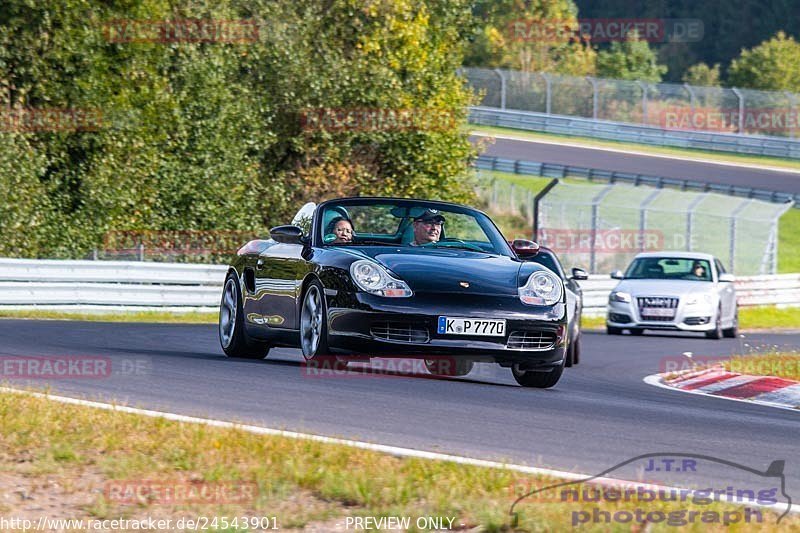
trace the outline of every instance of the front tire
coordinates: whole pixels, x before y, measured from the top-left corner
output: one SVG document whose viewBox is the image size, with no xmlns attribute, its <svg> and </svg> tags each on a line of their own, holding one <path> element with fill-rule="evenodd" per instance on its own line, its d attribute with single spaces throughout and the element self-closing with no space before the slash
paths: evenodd
<svg viewBox="0 0 800 533">
<path fill-rule="evenodd" d="M 606 333 L 609 335 L 621 335 L 622 331 L 622 328 L 615 327 L 606 325 Z"/>
<path fill-rule="evenodd" d="M 578 335 L 574 342 L 573 353 L 573 365 L 577 365 L 580 363 L 581 349 L 581 337 L 582 336 Z"/>
<path fill-rule="evenodd" d="M 519 364 L 514 364 L 511 368 L 512 374 L 518 384 L 523 387 L 540 388 L 549 388 L 554 386 L 559 380 L 565 367 L 563 361 L 562 364 L 554 369 L 550 372 L 539 372 L 520 370 Z M 567 356 L 565 353 L 565 361 Z"/>
<path fill-rule="evenodd" d="M 336 356 L 330 355 L 329 344 L 328 346 L 327 310 L 323 287 L 317 280 L 313 280 L 308 285 L 304 294 L 300 317 L 300 344 L 307 366 L 317 368 L 323 368 L 329 370 L 343 370 L 347 368 L 347 362 L 339 360 Z"/>
<path fill-rule="evenodd" d="M 721 308 L 718 308 L 715 319 L 715 327 L 713 330 L 705 332 L 705 336 L 710 339 L 714 339 L 716 340 L 721 339 L 723 335 L 723 331 L 721 325 Z"/>
<path fill-rule="evenodd" d="M 727 338 L 734 338 L 738 336 L 738 308 L 737 308 L 734 315 L 732 327 L 723 330 L 723 336 Z"/>
<path fill-rule="evenodd" d="M 226 278 L 220 306 L 219 325 L 219 335 L 221 347 L 226 355 L 231 358 L 254 359 L 262 359 L 267 355 L 270 348 L 268 343 L 256 340 L 247 335 L 244 324 L 241 292 L 238 279 L 234 272 L 230 272 Z"/>
</svg>

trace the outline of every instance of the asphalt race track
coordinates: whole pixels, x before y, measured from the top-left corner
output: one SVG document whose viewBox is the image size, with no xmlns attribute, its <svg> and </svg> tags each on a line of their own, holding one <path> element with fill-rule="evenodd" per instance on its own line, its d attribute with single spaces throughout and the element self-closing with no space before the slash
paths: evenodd
<svg viewBox="0 0 800 533">
<path fill-rule="evenodd" d="M 786 459 L 787 492 L 800 497 L 800 460 L 796 456 L 800 433 L 800 413 L 665 390 L 645 384 L 641 378 L 659 371 L 660 360 L 687 351 L 707 355 L 739 354 L 744 342 L 754 346 L 780 346 L 792 350 L 800 346 L 800 334 L 761 334 L 716 342 L 698 336 L 656 335 L 611 337 L 597 333 L 584 333 L 582 363 L 568 370 L 554 389 L 546 390 L 519 388 L 506 368 L 479 363 L 468 377 L 460 379 L 435 378 L 423 372 L 380 375 L 355 370 L 343 376 L 310 376 L 297 350 L 274 350 L 265 361 L 227 360 L 220 350 L 215 326 L 88 323 L 77 322 L 0 320 L 0 356 L 77 356 L 110 357 L 113 373 L 100 379 L 42 380 L 5 379 L 11 387 L 51 387 L 53 392 L 86 399 L 117 400 L 133 406 L 413 448 L 595 474 L 625 460 L 646 453 L 692 453 L 709 455 L 764 470 L 773 460 Z M 739 482 L 741 473 L 722 467 L 706 474 L 723 483 Z M 680 474 L 661 473 L 659 481 L 681 486 Z"/>
<path fill-rule="evenodd" d="M 647 175 L 696 180 L 702 182 L 749 187 L 796 194 L 800 192 L 800 173 L 796 172 L 743 167 L 673 158 L 643 155 L 591 149 L 583 147 L 568 146 L 500 138 L 496 138 L 495 143 L 488 146 L 485 155 L 512 159 L 525 160 Z M 472 135 L 471 140 L 475 142 L 480 138 Z M 697 158 L 702 159 L 702 154 L 698 154 Z"/>
</svg>

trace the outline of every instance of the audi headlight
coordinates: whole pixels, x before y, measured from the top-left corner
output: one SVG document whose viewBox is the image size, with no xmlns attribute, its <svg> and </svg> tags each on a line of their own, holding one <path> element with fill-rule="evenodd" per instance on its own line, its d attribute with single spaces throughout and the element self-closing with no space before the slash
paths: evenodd
<svg viewBox="0 0 800 533">
<path fill-rule="evenodd" d="M 631 303 L 631 296 L 629 293 L 618 291 L 612 291 L 609 296 L 609 300 L 613 302 Z"/>
<path fill-rule="evenodd" d="M 518 288 L 519 297 L 522 302 L 529 305 L 552 305 L 559 302 L 562 298 L 563 292 L 561 281 L 554 274 L 543 271 L 537 271 L 532 274 L 525 285 Z"/>
<path fill-rule="evenodd" d="M 359 260 L 352 263 L 350 267 L 350 271 L 352 279 L 359 288 L 368 293 L 386 297 L 409 297 L 413 294 L 411 290 L 405 282 L 394 277 L 385 269 L 379 265 L 369 260 Z"/>
</svg>

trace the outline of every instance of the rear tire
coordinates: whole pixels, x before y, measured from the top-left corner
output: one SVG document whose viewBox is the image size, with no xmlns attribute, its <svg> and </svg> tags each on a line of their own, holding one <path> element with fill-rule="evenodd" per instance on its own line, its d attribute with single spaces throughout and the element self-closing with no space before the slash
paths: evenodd
<svg viewBox="0 0 800 533">
<path fill-rule="evenodd" d="M 580 362 L 581 350 L 581 337 L 582 336 L 578 335 L 574 342 L 573 353 L 573 364 L 577 366 Z"/>
<path fill-rule="evenodd" d="M 568 343 L 568 347 L 566 351 L 565 358 L 565 362 L 564 366 L 567 368 L 573 367 L 575 357 L 574 352 L 575 342 L 574 340 Z"/>
<path fill-rule="evenodd" d="M 564 363 L 554 369 L 550 372 L 537 372 L 520 370 L 518 364 L 514 364 L 511 368 L 512 374 L 518 384 L 523 387 L 538 388 L 549 388 L 554 386 L 559 380 L 565 367 L 566 353 Z"/>
<path fill-rule="evenodd" d="M 460 358 L 444 358 L 440 359 L 427 359 L 424 361 L 427 369 L 431 374 L 436 375 L 454 377 L 459 377 L 466 376 L 474 368 L 474 361 Z"/>
<path fill-rule="evenodd" d="M 234 272 L 230 272 L 226 278 L 221 301 L 219 320 L 219 334 L 221 347 L 228 358 L 257 359 L 262 359 L 267 355 L 270 348 L 269 343 L 256 340 L 246 334 L 244 321 L 241 292 L 239 285 L 239 281 Z"/>
<path fill-rule="evenodd" d="M 723 336 L 727 338 L 734 338 L 738 336 L 738 307 L 735 311 L 732 327 L 723 330 Z"/>
</svg>

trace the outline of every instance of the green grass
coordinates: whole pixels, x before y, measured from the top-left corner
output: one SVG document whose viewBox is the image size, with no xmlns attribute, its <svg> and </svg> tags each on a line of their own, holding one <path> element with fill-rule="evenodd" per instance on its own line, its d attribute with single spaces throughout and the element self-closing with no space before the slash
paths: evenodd
<svg viewBox="0 0 800 533">
<path fill-rule="evenodd" d="M 745 331 L 782 330 L 800 330 L 800 307 L 786 308 L 778 308 L 774 306 L 760 306 L 756 307 L 739 307 L 739 322 L 740 330 Z M 583 316 L 581 326 L 585 329 L 605 329 L 605 316 Z"/>
<path fill-rule="evenodd" d="M 735 163 L 779 167 L 790 169 L 800 169 L 800 161 L 766 156 L 730 154 L 705 150 L 664 147 L 633 143 L 604 140 L 585 137 L 535 132 L 524 130 L 477 125 L 470 125 L 470 131 L 478 131 L 490 134 L 499 134 L 517 137 L 524 139 L 556 141 L 562 140 L 591 147 L 598 147 L 634 151 L 659 155 L 679 156 L 690 158 L 699 158 L 729 163 Z"/>
<path fill-rule="evenodd" d="M 641 508 L 651 511 L 673 512 L 680 510 L 715 512 L 741 512 L 742 508 L 718 503 L 662 502 L 612 501 L 605 497 L 598 503 L 558 501 L 558 493 L 546 494 L 547 499 L 530 497 L 519 506 L 519 523 L 513 528 L 509 512 L 513 500 L 529 491 L 560 481 L 556 478 L 522 474 L 503 469 L 462 465 L 445 461 L 403 458 L 340 445 L 275 436 L 256 435 L 237 429 L 218 428 L 59 403 L 26 394 L 0 393 L 0 466 L 5 476 L 15 476 L 18 484 L 28 484 L 34 504 L 41 506 L 41 487 L 50 487 L 54 478 L 62 489 L 60 515 L 72 518 L 125 518 L 196 516 L 275 516 L 280 529 L 310 527 L 316 530 L 332 530 L 348 516 L 406 516 L 415 518 L 429 516 L 453 518 L 454 529 L 484 531 L 560 531 L 572 528 L 573 512 L 596 508 L 611 512 Z M 236 503 L 197 504 L 160 503 L 144 498 L 133 505 L 120 504 L 103 490 L 107 482 L 160 484 L 165 486 L 212 483 L 254 484 L 253 496 Z M 632 523 L 609 524 L 589 522 L 580 529 L 591 531 L 631 531 Z M 733 525 L 734 531 L 771 530 L 776 518 L 765 510 L 763 524 Z M 698 519 L 681 531 L 727 531 L 720 525 L 709 525 Z M 788 515 L 781 524 L 785 528 L 800 530 L 800 518 Z M 647 526 L 647 531 L 675 531 L 664 522 Z M 4 504 L 4 514 L 15 515 L 15 500 L 9 498 Z"/>
<path fill-rule="evenodd" d="M 745 307 L 739 309 L 739 314 L 740 328 L 744 330 L 779 329 L 787 329 L 800 330 L 800 307 L 786 308 L 778 308 L 774 306 L 760 306 L 758 307 Z"/>
<path fill-rule="evenodd" d="M 800 209 L 792 208 L 783 215 L 779 221 L 778 269 L 778 273 L 795 273 L 800 272 Z"/>
</svg>

